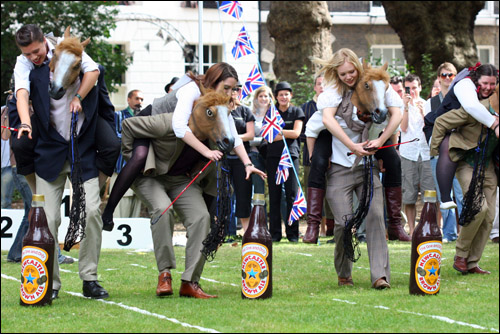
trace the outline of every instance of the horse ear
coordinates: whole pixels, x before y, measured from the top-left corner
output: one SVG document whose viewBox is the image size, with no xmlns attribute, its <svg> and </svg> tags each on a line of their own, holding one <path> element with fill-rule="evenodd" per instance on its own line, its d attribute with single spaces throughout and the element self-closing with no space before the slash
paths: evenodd
<svg viewBox="0 0 500 334">
<path fill-rule="evenodd" d="M 207 92 L 207 88 L 205 88 L 203 84 L 200 84 L 199 89 L 200 87 L 201 94 L 202 96 L 206 94 Z"/>
<path fill-rule="evenodd" d="M 65 29 L 64 36 L 65 38 L 69 38 L 70 36 L 70 26 L 69 26 Z"/>
<path fill-rule="evenodd" d="M 365 60 L 363 62 L 363 69 L 366 70 L 370 68 L 371 68 L 370 64 Z"/>
<path fill-rule="evenodd" d="M 388 67 L 388 62 L 385 62 L 385 63 L 382 67 L 383 70 L 386 71 Z"/>
<path fill-rule="evenodd" d="M 80 44 L 83 46 L 81 47 L 85 48 L 90 42 L 90 37 L 88 38 Z"/>
</svg>

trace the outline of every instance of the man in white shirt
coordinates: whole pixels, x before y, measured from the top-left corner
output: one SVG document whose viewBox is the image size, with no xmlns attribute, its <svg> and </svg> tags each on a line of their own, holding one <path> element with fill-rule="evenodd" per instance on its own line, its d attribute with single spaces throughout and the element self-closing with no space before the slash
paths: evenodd
<svg viewBox="0 0 500 334">
<path fill-rule="evenodd" d="M 430 162 L 430 150 L 427 144 L 423 130 L 424 122 L 424 105 L 425 101 L 420 97 L 421 87 L 420 79 L 417 75 L 411 74 L 404 78 L 405 93 L 403 97 L 404 107 L 403 116 L 401 124 L 401 142 L 409 141 L 418 137 L 419 141 L 401 145 L 400 150 L 402 173 L 403 202 L 404 203 L 411 236 L 415 227 L 416 211 L 416 203 L 419 191 L 422 193 L 426 190 L 435 190 L 435 185 L 433 180 Z"/>
</svg>

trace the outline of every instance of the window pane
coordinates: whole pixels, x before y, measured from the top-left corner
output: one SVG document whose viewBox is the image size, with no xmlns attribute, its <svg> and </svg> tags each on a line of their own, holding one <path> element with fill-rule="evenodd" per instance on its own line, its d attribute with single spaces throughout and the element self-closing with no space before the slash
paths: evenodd
<svg viewBox="0 0 500 334">
<path fill-rule="evenodd" d="M 393 55 L 393 49 L 383 49 L 383 52 L 382 63 L 388 62 L 390 64 L 392 63 Z"/>
<path fill-rule="evenodd" d="M 377 60 L 377 59 L 381 58 L 381 49 L 379 48 L 373 48 L 372 50 L 372 54 L 373 60 Z"/>
<path fill-rule="evenodd" d="M 486 64 L 490 62 L 489 59 L 490 59 L 489 54 L 489 50 L 487 49 L 480 49 L 479 52 L 479 60 L 482 64 Z"/>
<path fill-rule="evenodd" d="M 397 48 L 395 49 L 395 53 L 396 63 L 395 61 L 396 66 L 404 66 L 404 62 L 405 60 L 402 48 Z"/>
<path fill-rule="evenodd" d="M 210 47 L 207 45 L 203 45 L 203 63 L 210 63 Z"/>
<path fill-rule="evenodd" d="M 212 63 L 217 63 L 222 61 L 222 59 L 220 57 L 219 46 L 215 45 L 213 46 L 212 47 L 212 59 L 211 57 Z"/>
</svg>

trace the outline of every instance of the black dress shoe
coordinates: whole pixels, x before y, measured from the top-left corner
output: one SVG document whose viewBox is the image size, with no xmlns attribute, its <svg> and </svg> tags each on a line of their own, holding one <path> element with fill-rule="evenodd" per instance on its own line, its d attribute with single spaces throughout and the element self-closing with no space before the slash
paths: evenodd
<svg viewBox="0 0 500 334">
<path fill-rule="evenodd" d="M 58 298 L 58 294 L 59 290 L 57 290 L 53 289 L 52 294 L 52 300 L 53 300 L 57 298 Z"/>
<path fill-rule="evenodd" d="M 103 222 L 103 230 L 108 231 L 112 231 L 114 226 L 114 223 L 112 219 L 108 220 L 109 219 L 102 218 Z"/>
<path fill-rule="evenodd" d="M 93 299 L 101 299 L 108 298 L 109 296 L 108 292 L 96 281 L 83 281 L 83 294 L 85 297 L 89 297 Z"/>
</svg>

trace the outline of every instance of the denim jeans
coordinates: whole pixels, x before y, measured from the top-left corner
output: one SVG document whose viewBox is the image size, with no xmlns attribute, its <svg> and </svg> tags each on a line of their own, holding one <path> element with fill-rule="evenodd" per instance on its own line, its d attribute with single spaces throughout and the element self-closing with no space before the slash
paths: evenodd
<svg viewBox="0 0 500 334">
<path fill-rule="evenodd" d="M 19 228 L 17 232 L 13 243 L 7 255 L 7 259 L 13 261 L 20 261 L 22 256 L 22 242 L 25 235 L 27 231 L 29 226 L 28 217 L 29 212 L 31 208 L 32 192 L 24 176 L 17 174 L 17 168 L 13 166 L 11 175 L 12 175 L 14 185 L 19 191 L 23 199 L 25 213 Z M 2 170 L 2 180 L 3 178 L 3 168 Z"/>
<path fill-rule="evenodd" d="M 1 208 L 6 209 L 10 209 L 11 207 L 12 198 L 14 187 L 14 182 L 12 174 L 12 167 L 11 166 L 1 168 Z"/>
<path fill-rule="evenodd" d="M 254 165 L 254 167 L 264 172 L 266 171 L 265 166 L 265 161 L 261 154 L 260 153 L 252 151 L 248 153 L 249 157 Z M 255 174 L 252 174 L 251 177 L 254 189 L 254 193 L 258 193 L 263 194 L 265 193 L 265 181 L 259 176 Z"/>
<path fill-rule="evenodd" d="M 454 208 L 449 210 L 440 210 L 442 215 L 443 223 L 442 229 L 443 233 L 443 238 L 452 241 L 457 239 L 456 215 Z M 460 215 L 462 208 L 463 192 L 457 179 L 454 176 L 453 183 L 453 191 L 455 196 L 458 212 Z M 438 157 L 431 157 L 430 161 L 434 180 L 436 186 L 437 196 L 438 201 L 441 202 L 440 193 L 437 181 L 436 172 L 436 168 Z"/>
</svg>

